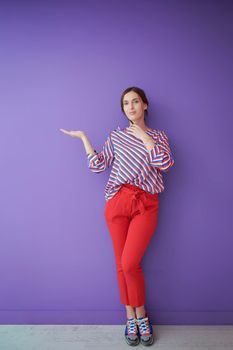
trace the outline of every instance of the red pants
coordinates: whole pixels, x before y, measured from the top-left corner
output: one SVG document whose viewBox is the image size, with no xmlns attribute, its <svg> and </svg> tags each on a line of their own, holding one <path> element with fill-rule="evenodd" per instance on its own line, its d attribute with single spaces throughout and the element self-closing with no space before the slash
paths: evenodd
<svg viewBox="0 0 233 350">
<path fill-rule="evenodd" d="M 124 184 L 116 194 L 110 199 L 106 203 L 104 214 L 112 240 L 115 256 L 117 277 L 120 293 L 120 300 L 122 304 L 129 305 L 133 307 L 138 307 L 145 304 L 145 290 L 144 277 L 140 262 L 157 226 L 157 222 L 159 203 L 158 194 L 151 194 L 131 184 Z"/>
</svg>

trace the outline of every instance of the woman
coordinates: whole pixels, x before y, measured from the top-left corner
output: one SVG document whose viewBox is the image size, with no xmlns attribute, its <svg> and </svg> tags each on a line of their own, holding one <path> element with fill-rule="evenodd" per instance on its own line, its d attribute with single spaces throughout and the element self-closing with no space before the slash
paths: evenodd
<svg viewBox="0 0 233 350">
<path fill-rule="evenodd" d="M 84 131 L 70 131 L 59 129 L 70 136 L 80 138 L 83 142 L 87 155 L 88 166 L 92 172 L 100 173 L 112 165 L 112 169 L 105 190 L 106 205 L 104 211 L 106 221 L 112 240 L 115 256 L 117 276 L 121 303 L 125 305 L 127 317 L 125 332 L 125 340 L 130 345 L 142 344 L 147 346 L 152 344 L 154 340 L 152 326 L 145 308 L 145 292 L 144 277 L 140 262 L 156 228 L 158 215 L 159 201 L 158 194 L 164 190 L 162 172 L 167 172 L 174 163 L 167 136 L 164 131 L 154 130 L 146 126 L 144 114 L 148 112 L 148 100 L 143 90 L 137 87 L 129 87 L 121 95 L 121 109 L 129 121 L 129 126 L 124 129 L 119 127 L 111 132 L 104 145 L 102 152 L 98 152 L 93 149 Z"/>
</svg>

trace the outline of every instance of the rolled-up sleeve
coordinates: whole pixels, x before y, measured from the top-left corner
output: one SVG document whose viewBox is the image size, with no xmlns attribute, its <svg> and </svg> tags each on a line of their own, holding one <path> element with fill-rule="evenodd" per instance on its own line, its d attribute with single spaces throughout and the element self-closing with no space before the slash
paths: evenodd
<svg viewBox="0 0 233 350">
<path fill-rule="evenodd" d="M 91 171 L 96 173 L 100 173 L 107 169 L 112 163 L 114 159 L 114 149 L 111 137 L 111 134 L 110 134 L 104 144 L 103 149 L 101 152 L 93 151 L 96 153 L 94 154 L 89 154 L 91 153 L 86 154 L 88 167 Z"/>
<path fill-rule="evenodd" d="M 169 171 L 169 170 L 174 163 L 174 159 L 170 149 L 168 138 L 165 132 L 163 131 L 159 131 L 158 139 L 157 140 L 154 147 L 149 152 L 148 150 L 148 154 L 147 158 L 150 165 L 155 167 L 159 169 L 161 171 L 165 172 Z"/>
</svg>

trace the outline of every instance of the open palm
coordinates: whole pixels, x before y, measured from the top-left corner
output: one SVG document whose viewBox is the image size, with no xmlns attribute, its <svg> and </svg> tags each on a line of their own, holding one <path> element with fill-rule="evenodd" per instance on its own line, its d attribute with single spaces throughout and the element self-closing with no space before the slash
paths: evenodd
<svg viewBox="0 0 233 350">
<path fill-rule="evenodd" d="M 81 138 L 83 137 L 84 133 L 83 131 L 68 131 L 64 129 L 59 129 L 59 130 L 68 135 L 72 137 Z"/>
</svg>

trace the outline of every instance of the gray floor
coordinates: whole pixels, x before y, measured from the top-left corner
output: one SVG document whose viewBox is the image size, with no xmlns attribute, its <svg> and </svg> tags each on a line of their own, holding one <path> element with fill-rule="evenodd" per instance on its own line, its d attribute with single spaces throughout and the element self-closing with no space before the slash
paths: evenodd
<svg viewBox="0 0 233 350">
<path fill-rule="evenodd" d="M 106 349 L 112 350 L 133 348 L 126 344 L 123 335 L 125 326 L 123 325 L 66 325 L 0 325 L 0 350 L 80 350 L 97 349 L 101 350 Z M 155 348 L 159 350 L 192 350 L 196 349 L 201 350 L 211 349 L 222 350 L 233 350 L 233 326 L 172 326 L 157 325 L 152 327 L 157 336 L 156 342 L 149 348 Z M 138 344 L 137 348 L 146 348 Z"/>
</svg>

